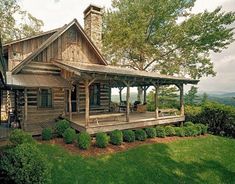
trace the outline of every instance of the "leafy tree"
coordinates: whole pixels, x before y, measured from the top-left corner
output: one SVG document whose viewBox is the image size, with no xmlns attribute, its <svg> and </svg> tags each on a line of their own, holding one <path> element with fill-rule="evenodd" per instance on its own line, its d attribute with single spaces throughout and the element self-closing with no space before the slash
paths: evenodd
<svg viewBox="0 0 235 184">
<path fill-rule="evenodd" d="M 186 93 L 184 97 L 185 99 L 185 104 L 189 105 L 193 105 L 197 102 L 198 98 L 197 92 L 199 92 L 197 90 L 198 88 L 194 86 L 192 86 L 190 90 L 189 89 L 188 93 Z"/>
<path fill-rule="evenodd" d="M 43 26 L 43 22 L 40 20 L 36 18 L 26 11 L 23 11 L 18 3 L 18 0 L 1 0 L 0 3 L 0 34 L 2 37 L 3 42 L 6 42 L 15 39 L 21 39 L 19 38 L 30 36 L 35 34 L 41 31 L 41 27 Z M 16 19 L 17 16 L 17 21 Z"/>
<path fill-rule="evenodd" d="M 220 52 L 230 44 L 233 40 L 233 29 L 228 26 L 235 21 L 235 12 L 222 12 L 221 7 L 216 8 L 213 12 L 205 11 L 194 15 L 191 10 L 196 0 L 131 0 L 112 0 L 113 11 L 109 10 L 105 13 L 104 22 L 104 39 L 103 41 L 106 58 L 113 64 L 132 68 L 138 70 L 157 71 L 164 74 L 187 76 L 197 79 L 203 76 L 214 75 L 213 64 L 210 59 L 209 54 L 211 51 L 216 52 Z"/>
<path fill-rule="evenodd" d="M 207 93 L 203 93 L 201 103 L 204 104 L 208 101 L 208 97 Z"/>
</svg>

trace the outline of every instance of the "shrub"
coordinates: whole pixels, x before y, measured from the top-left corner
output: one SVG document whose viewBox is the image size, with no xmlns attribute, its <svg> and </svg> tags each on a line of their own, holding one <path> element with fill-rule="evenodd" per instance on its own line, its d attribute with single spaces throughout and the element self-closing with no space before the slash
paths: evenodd
<svg viewBox="0 0 235 184">
<path fill-rule="evenodd" d="M 156 136 L 158 137 L 162 137 L 163 139 L 166 135 L 164 127 L 160 126 L 156 126 Z"/>
<path fill-rule="evenodd" d="M 56 123 L 55 128 L 55 130 L 58 136 L 61 137 L 62 137 L 64 132 L 65 132 L 66 129 L 70 127 L 70 123 L 65 119 L 61 120 L 60 120 Z"/>
<path fill-rule="evenodd" d="M 175 129 L 175 134 L 180 137 L 184 137 L 185 136 L 185 132 L 183 127 L 177 127 L 173 128 Z"/>
<path fill-rule="evenodd" d="M 202 133 L 202 128 L 200 124 L 195 124 L 195 127 L 197 131 L 197 135 L 201 135 Z"/>
<path fill-rule="evenodd" d="M 68 128 L 64 131 L 63 135 L 64 141 L 66 144 L 70 144 L 73 143 L 74 139 L 75 141 L 76 135 L 76 131 L 75 130 L 71 128 Z"/>
<path fill-rule="evenodd" d="M 145 131 L 147 135 L 148 138 L 152 138 L 156 137 L 156 129 L 154 128 L 146 128 Z"/>
<path fill-rule="evenodd" d="M 184 126 L 188 127 L 189 126 L 194 126 L 194 123 L 193 123 L 189 121 L 187 122 L 186 123 L 185 121 Z"/>
<path fill-rule="evenodd" d="M 135 135 L 134 131 L 130 130 L 124 130 L 123 133 L 123 140 L 126 142 L 134 142 L 135 140 Z"/>
<path fill-rule="evenodd" d="M 84 149 L 84 150 L 89 148 L 91 144 L 91 139 L 90 135 L 86 132 L 82 132 L 78 134 L 77 140 L 78 146 L 80 149 Z"/>
<path fill-rule="evenodd" d="M 185 117 L 186 121 L 190 121 L 194 123 L 204 121 L 202 120 L 201 119 L 202 107 L 200 106 L 187 106 L 189 105 L 185 106 Z"/>
<path fill-rule="evenodd" d="M 26 143 L 33 143 L 35 142 L 31 135 L 27 133 L 20 129 L 14 129 L 10 134 L 9 138 L 10 142 L 14 144 L 15 145 Z"/>
<path fill-rule="evenodd" d="M 140 130 L 136 130 L 135 133 L 135 139 L 141 141 L 145 141 L 147 139 L 147 135 L 145 131 L 142 129 L 138 129 Z"/>
<path fill-rule="evenodd" d="M 166 136 L 174 136 L 175 134 L 175 132 L 174 127 L 170 126 L 166 126 L 165 129 Z"/>
<path fill-rule="evenodd" d="M 187 126 L 185 127 L 181 127 L 184 129 L 185 135 L 185 136 L 190 137 L 188 136 L 192 136 L 196 134 L 196 131 L 194 130 L 196 130 L 194 126 Z"/>
<path fill-rule="evenodd" d="M 42 131 L 42 139 L 44 140 L 48 140 L 52 139 L 52 129 L 50 128 L 44 128 Z"/>
<path fill-rule="evenodd" d="M 198 124 L 201 128 L 201 134 L 204 135 L 207 133 L 208 126 L 203 124 Z"/>
<path fill-rule="evenodd" d="M 107 147 L 109 140 L 109 136 L 105 133 L 104 133 L 100 132 L 102 133 L 97 133 L 96 136 L 96 143 L 97 147 L 102 148 L 103 148 Z"/>
<path fill-rule="evenodd" d="M 36 146 L 36 144 L 23 143 L 5 151 L 0 161 L 0 169 L 4 174 L 5 175 L 4 180 L 9 181 L 5 183 L 9 183 L 26 184 L 37 183 L 50 183 L 51 175 L 51 166 L 48 161 L 45 157 Z"/>
<path fill-rule="evenodd" d="M 110 142 L 115 145 L 121 145 L 121 144 L 123 141 L 123 136 L 122 131 L 118 130 L 115 130 L 111 132 L 110 137 Z"/>
</svg>

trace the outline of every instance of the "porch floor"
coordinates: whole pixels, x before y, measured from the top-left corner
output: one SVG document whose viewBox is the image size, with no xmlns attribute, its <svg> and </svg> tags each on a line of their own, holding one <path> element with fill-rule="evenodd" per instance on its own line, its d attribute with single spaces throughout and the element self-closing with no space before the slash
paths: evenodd
<svg viewBox="0 0 235 184">
<path fill-rule="evenodd" d="M 77 130 L 80 131 L 85 131 L 91 134 L 94 134 L 98 132 L 109 132 L 116 129 L 122 130 L 127 129 L 135 129 L 140 128 L 147 127 L 160 124 L 172 124 L 184 121 L 186 117 L 177 115 L 178 116 L 168 116 L 160 117 L 156 119 L 155 117 L 155 113 L 153 112 L 137 113 L 139 112 L 131 112 L 129 118 L 130 116 L 130 121 L 128 122 L 126 121 L 126 117 L 125 115 L 115 120 L 114 117 L 112 117 L 105 119 L 99 120 L 98 125 L 96 121 L 90 121 L 89 125 L 87 128 L 85 125 L 85 114 L 74 114 L 72 115 L 71 126 Z"/>
</svg>

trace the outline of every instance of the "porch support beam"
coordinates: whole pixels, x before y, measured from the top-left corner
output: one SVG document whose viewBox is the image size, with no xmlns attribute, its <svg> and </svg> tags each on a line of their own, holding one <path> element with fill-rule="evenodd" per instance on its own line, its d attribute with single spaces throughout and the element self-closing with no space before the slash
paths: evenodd
<svg viewBox="0 0 235 184">
<path fill-rule="evenodd" d="M 122 89 L 123 91 L 124 87 L 118 87 L 119 91 L 119 99 L 121 103 L 122 101 Z"/>
<path fill-rule="evenodd" d="M 24 91 L 24 122 L 27 121 L 28 113 L 28 103 L 27 92 L 27 88 L 25 88 Z"/>
<path fill-rule="evenodd" d="M 68 98 L 69 104 L 69 119 L 71 122 L 72 118 L 72 108 L 71 95 L 71 90 L 70 88 L 68 92 L 69 92 L 68 96 L 69 94 Z"/>
<path fill-rule="evenodd" d="M 155 88 L 155 97 L 154 95 L 155 99 L 155 118 L 157 119 L 159 116 L 158 112 L 159 110 L 159 101 L 158 96 L 159 88 L 159 84 L 155 83 L 152 83 Z"/>
<path fill-rule="evenodd" d="M 89 125 L 89 113 L 90 105 L 89 90 L 89 82 L 88 80 L 84 80 L 85 90 L 85 98 L 86 96 L 85 101 L 85 122 L 86 122 L 85 126 L 88 127 Z"/>
<path fill-rule="evenodd" d="M 130 86 L 128 82 L 127 84 L 126 99 L 126 121 L 129 122 L 130 122 L 130 116 L 129 118 L 130 110 Z"/>
<path fill-rule="evenodd" d="M 183 116 L 184 116 L 184 95 L 183 97 L 184 93 L 183 84 L 179 84 L 181 85 L 177 85 L 180 91 L 180 115 Z"/>
<path fill-rule="evenodd" d="M 146 104 L 147 100 L 146 101 L 147 92 L 147 88 L 148 90 L 149 86 L 144 86 L 143 88 L 144 92 L 144 96 L 143 103 Z"/>
</svg>

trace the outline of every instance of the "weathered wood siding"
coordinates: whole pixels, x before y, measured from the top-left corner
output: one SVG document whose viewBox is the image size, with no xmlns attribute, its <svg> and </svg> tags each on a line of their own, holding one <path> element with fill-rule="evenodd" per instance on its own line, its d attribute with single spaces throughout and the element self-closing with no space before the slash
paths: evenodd
<svg viewBox="0 0 235 184">
<path fill-rule="evenodd" d="M 93 83 L 100 83 L 100 106 L 90 106 L 90 111 L 93 112 L 105 112 L 109 111 L 109 88 L 108 83 L 104 82 L 100 82 L 98 81 Z M 79 97 L 78 102 L 79 108 L 79 112 L 85 112 L 85 87 L 83 83 L 81 81 L 78 86 L 79 86 L 78 93 Z"/>
<path fill-rule="evenodd" d="M 52 97 L 53 99 L 52 104 L 53 102 L 52 108 L 39 108 L 38 105 L 38 89 L 34 88 L 36 89 L 27 89 L 27 101 L 28 99 L 27 119 L 24 123 L 24 127 L 26 131 L 29 131 L 34 133 L 35 134 L 40 134 L 43 127 L 52 126 L 52 124 L 58 116 L 64 113 L 64 108 L 65 110 L 64 104 L 65 94 L 63 89 L 59 88 L 53 88 L 52 91 Z"/>
<path fill-rule="evenodd" d="M 53 34 L 51 33 L 46 35 L 45 35 L 31 39 L 20 42 L 18 42 L 8 46 L 8 58 L 9 56 L 8 65 L 8 70 L 10 71 L 16 66 L 24 59 L 35 50 L 45 41 Z"/>
<path fill-rule="evenodd" d="M 34 61 L 45 62 L 50 62 L 52 58 L 53 59 L 56 59 L 69 61 L 85 63 L 98 63 L 96 64 L 102 63 L 99 59 L 83 36 L 80 33 L 76 26 L 73 26 L 69 29 L 57 39 L 35 58 Z"/>
</svg>

